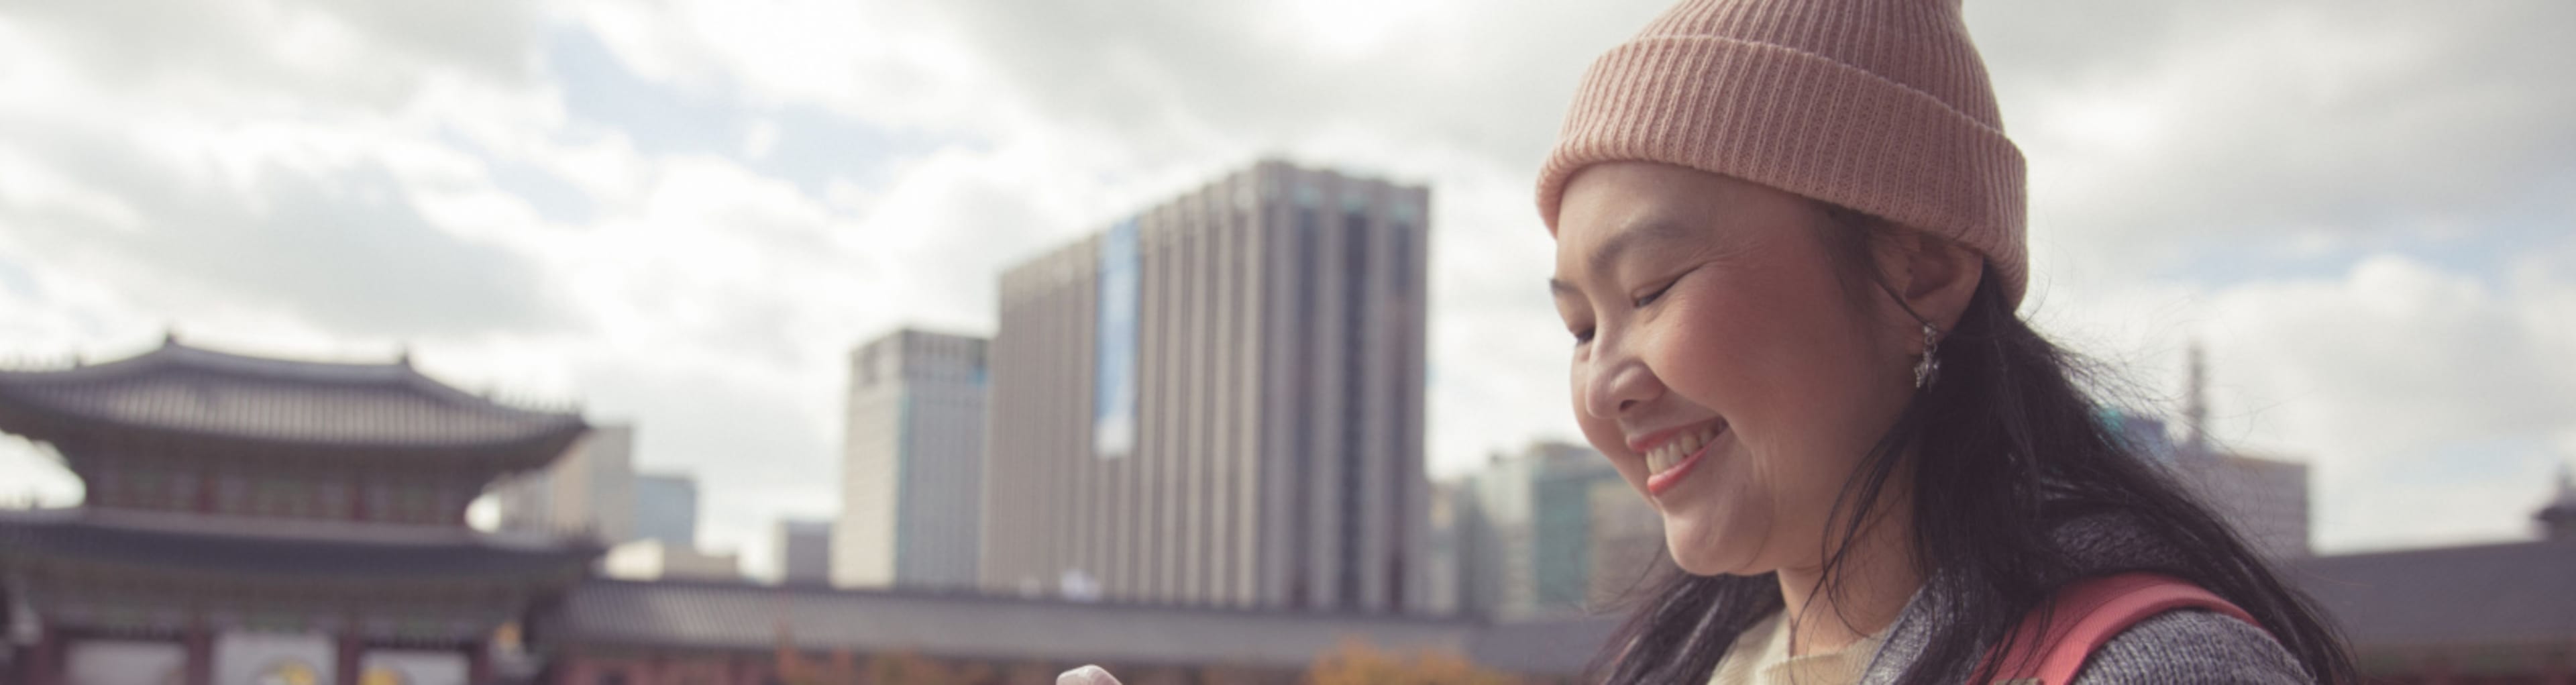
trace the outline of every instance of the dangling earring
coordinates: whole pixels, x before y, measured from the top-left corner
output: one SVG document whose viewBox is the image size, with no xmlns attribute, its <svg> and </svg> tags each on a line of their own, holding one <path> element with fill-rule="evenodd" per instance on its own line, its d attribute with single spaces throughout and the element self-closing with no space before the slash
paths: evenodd
<svg viewBox="0 0 2576 685">
<path fill-rule="evenodd" d="M 1940 366 L 1937 356 L 1938 330 L 1931 324 L 1927 322 L 1923 324 L 1924 350 L 1922 356 L 1914 367 L 1915 388 L 1919 390 L 1926 388 L 1937 379 Z"/>
</svg>

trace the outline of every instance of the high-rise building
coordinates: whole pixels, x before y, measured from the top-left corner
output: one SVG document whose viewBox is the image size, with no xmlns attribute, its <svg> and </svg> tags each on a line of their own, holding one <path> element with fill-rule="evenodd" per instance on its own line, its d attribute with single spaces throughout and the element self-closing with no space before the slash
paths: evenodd
<svg viewBox="0 0 2576 685">
<path fill-rule="evenodd" d="M 1600 454 L 1586 446 L 1540 440 L 1517 454 L 1496 454 L 1487 468 L 1470 479 L 1460 517 L 1460 581 L 1464 612 L 1510 618 L 1571 611 L 1627 588 L 1661 552 L 1660 517 Z"/>
<path fill-rule="evenodd" d="M 696 545 L 699 499 L 697 484 L 693 478 L 684 475 L 642 474 L 633 478 L 633 513 L 636 539 L 659 540 L 667 546 L 682 549 L 694 549 Z"/>
<path fill-rule="evenodd" d="M 2175 466 L 2178 478 L 2236 530 L 2256 551 L 2275 558 L 2298 558 L 2312 554 L 2309 539 L 2309 469 L 2307 464 L 2227 452 L 2187 452 L 2177 456 Z"/>
<path fill-rule="evenodd" d="M 2178 480 L 2234 527 L 2256 551 L 2277 558 L 2297 558 L 2312 555 L 2309 538 L 2310 521 L 2309 468 L 2305 463 L 2256 457 L 2221 448 L 2208 439 L 2206 425 L 2210 413 L 2205 355 L 2196 343 L 2188 349 L 2183 441 L 2143 441 L 2171 454 L 2157 461 L 2166 464 Z M 2125 432 L 2143 434 L 2160 430 L 2134 429 Z M 2150 419 L 2145 422 L 2161 430 L 2162 424 Z"/>
<path fill-rule="evenodd" d="M 1428 525 L 1424 560 L 1425 576 L 1422 592 L 1426 595 L 1420 605 L 1424 613 L 1443 615 L 1458 614 L 1461 610 L 1462 544 L 1464 500 L 1467 496 L 1467 481 L 1433 482 L 1429 488 Z"/>
<path fill-rule="evenodd" d="M 628 580 L 710 580 L 737 581 L 742 579 L 737 555 L 732 553 L 712 553 L 701 551 L 691 546 L 670 544 L 659 538 L 645 537 L 610 549 L 601 560 L 600 571 L 607 577 Z"/>
<path fill-rule="evenodd" d="M 1458 581 L 1461 611 L 1472 615 L 1514 617 L 1531 614 L 1538 603 L 1536 597 L 1532 476 L 1536 459 L 1498 453 L 1492 456 L 1485 468 L 1466 480 L 1458 506 Z M 1528 451 L 1537 453 L 1546 447 L 1533 444 Z"/>
<path fill-rule="evenodd" d="M 1388 611 L 1421 609 L 1428 496 L 1422 458 L 1428 190 L 1269 161 L 1242 171 L 1005 271 L 1000 288 L 1000 328 L 994 343 L 994 394 L 982 580 L 990 590 L 1058 593 L 1063 579 L 1095 580 L 1104 599 L 1210 605 Z"/>
<path fill-rule="evenodd" d="M 797 586 L 822 586 L 831 583 L 831 549 L 832 523 L 828 521 L 783 520 L 778 523 L 776 546 L 778 550 L 782 584 Z"/>
<path fill-rule="evenodd" d="M 842 512 L 832 534 L 834 584 L 857 587 L 969 587 L 975 584 L 979 547 L 984 448 L 987 341 L 980 338 L 901 329 L 857 348 L 852 354 L 844 460 Z"/>
<path fill-rule="evenodd" d="M 609 546 L 628 541 L 636 536 L 636 526 L 632 453 L 634 430 L 633 426 L 599 426 L 590 431 L 575 446 L 547 468 L 507 479 L 491 489 L 500 508 L 498 527 L 502 530 L 590 536 Z"/>
<path fill-rule="evenodd" d="M 1593 482 L 1589 499 L 1591 513 L 1586 554 L 1588 565 L 1588 589 L 1584 607 L 1617 607 L 1622 601 L 1638 599 L 1652 589 L 1646 585 L 1656 578 L 1650 571 L 1668 561 L 1660 513 L 1623 479 L 1615 478 Z"/>
</svg>

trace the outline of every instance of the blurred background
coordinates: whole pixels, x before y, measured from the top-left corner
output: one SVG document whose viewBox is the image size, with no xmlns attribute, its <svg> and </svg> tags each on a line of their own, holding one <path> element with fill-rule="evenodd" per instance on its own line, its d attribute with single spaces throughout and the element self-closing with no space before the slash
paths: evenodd
<svg viewBox="0 0 2576 685">
<path fill-rule="evenodd" d="M 1662 557 L 1653 514 L 1581 443 L 1566 402 L 1564 337 L 1541 283 L 1553 259 L 1530 189 L 1581 70 L 1668 3 L 1415 0 L 1267 2 L 54 2 L 0 1 L 0 562 L 1 681 L 31 683 L 1050 682 L 1056 669 L 1100 661 L 1142 682 L 1537 682 L 1579 671 L 1629 587 Z M 2034 280 L 2024 316 L 2117 373 L 2115 421 L 2224 511 L 2336 611 L 2373 674 L 2408 682 L 2567 682 L 2576 620 L 2576 510 L 2576 103 L 2569 3 L 1975 1 L 1965 11 L 2029 170 Z"/>
</svg>

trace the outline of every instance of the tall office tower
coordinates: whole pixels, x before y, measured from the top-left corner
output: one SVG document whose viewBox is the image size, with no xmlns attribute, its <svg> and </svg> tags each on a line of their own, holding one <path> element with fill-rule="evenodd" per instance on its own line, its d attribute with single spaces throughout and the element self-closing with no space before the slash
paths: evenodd
<svg viewBox="0 0 2576 685">
<path fill-rule="evenodd" d="M 834 585 L 857 587 L 970 587 L 976 582 L 985 422 L 985 339 L 903 329 L 863 345 L 853 352 L 845 443 L 842 510 L 832 543 Z"/>
<path fill-rule="evenodd" d="M 491 489 L 499 506 L 499 529 L 594 537 L 602 543 L 613 545 L 634 539 L 636 527 L 633 486 L 632 453 L 634 430 L 632 426 L 596 426 L 577 443 L 545 469 L 509 478 Z"/>
<path fill-rule="evenodd" d="M 830 583 L 832 523 L 828 521 L 806 520 L 783 520 L 777 523 L 776 542 L 782 584 L 793 586 L 824 586 Z"/>
<path fill-rule="evenodd" d="M 1428 190 L 1270 161 L 1232 175 L 1004 272 L 1000 289 L 983 581 L 988 590 L 1046 593 L 1183 604 L 1416 612 L 1427 605 L 1425 549 L 1428 495 L 1422 460 Z"/>
<path fill-rule="evenodd" d="M 699 493 L 694 478 L 684 475 L 658 474 L 640 474 L 633 477 L 634 538 L 641 540 L 659 540 L 668 546 L 683 549 L 695 549 L 699 508 Z"/>
</svg>

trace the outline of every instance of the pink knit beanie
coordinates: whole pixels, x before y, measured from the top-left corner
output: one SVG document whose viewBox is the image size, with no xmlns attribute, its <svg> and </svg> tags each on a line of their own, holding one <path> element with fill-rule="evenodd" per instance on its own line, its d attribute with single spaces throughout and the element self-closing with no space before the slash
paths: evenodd
<svg viewBox="0 0 2576 685">
<path fill-rule="evenodd" d="M 1981 252 L 2000 276 L 2008 305 L 2018 306 L 2026 285 L 2024 160 L 2004 134 L 1985 67 L 1967 35 L 1958 0 L 1683 0 L 1629 41 L 1602 55 L 1589 69 L 1539 180 L 1540 214 L 1553 234 L 1565 185 L 1576 172 L 1593 163 L 1628 160 L 1673 164 L 1751 181 L 1949 237 Z"/>
</svg>

